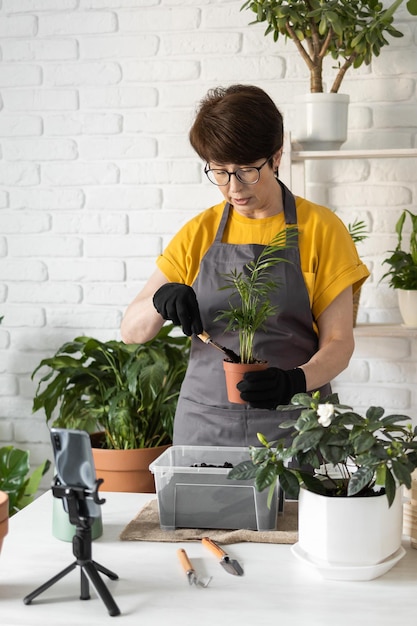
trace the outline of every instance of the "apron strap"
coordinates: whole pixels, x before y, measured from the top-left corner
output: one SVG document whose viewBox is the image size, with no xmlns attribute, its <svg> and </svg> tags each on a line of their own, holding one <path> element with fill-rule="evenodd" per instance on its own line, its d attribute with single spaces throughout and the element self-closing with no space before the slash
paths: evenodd
<svg viewBox="0 0 417 626">
<path fill-rule="evenodd" d="M 288 225 L 292 225 L 297 224 L 297 216 L 295 198 L 291 191 L 279 180 L 278 181 L 282 191 L 284 210 L 285 223 Z M 231 205 L 227 202 L 225 205 L 216 235 L 214 241 L 218 243 L 221 243 L 226 226 L 230 211 Z M 298 245 L 298 231 L 294 238 L 297 245 Z"/>
</svg>

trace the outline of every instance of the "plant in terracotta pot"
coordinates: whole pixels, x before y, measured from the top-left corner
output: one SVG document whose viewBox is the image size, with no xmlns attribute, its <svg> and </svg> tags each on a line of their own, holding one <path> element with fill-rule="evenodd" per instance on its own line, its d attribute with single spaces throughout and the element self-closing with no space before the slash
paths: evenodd
<svg viewBox="0 0 417 626">
<path fill-rule="evenodd" d="M 240 363 L 233 363 L 228 360 L 224 360 L 225 372 L 231 371 L 232 377 L 230 382 L 229 401 L 243 403 L 235 384 L 241 380 L 245 371 L 266 367 L 266 363 L 261 363 L 254 352 L 254 344 L 256 333 L 263 329 L 266 321 L 277 311 L 270 301 L 270 295 L 273 290 L 279 288 L 279 284 L 272 279 L 270 271 L 272 267 L 279 263 L 288 261 L 280 256 L 280 251 L 292 246 L 292 240 L 295 233 L 294 228 L 289 227 L 276 235 L 269 245 L 264 248 L 258 258 L 246 264 L 241 271 L 234 269 L 226 274 L 222 274 L 225 283 L 221 290 L 230 290 L 229 307 L 220 311 L 215 320 L 227 320 L 225 331 L 237 331 L 239 338 L 239 351 Z"/>
<path fill-rule="evenodd" d="M 10 445 L 0 448 L 0 491 L 5 492 L 8 496 L 8 503 L 9 515 L 11 516 L 32 502 L 39 488 L 42 477 L 48 470 L 50 466 L 50 461 L 46 460 L 31 472 L 30 467 L 30 454 L 28 450 L 23 450 Z"/>
<path fill-rule="evenodd" d="M 310 134 L 307 129 L 308 123 L 298 115 L 297 120 L 298 127 L 295 131 L 295 138 L 308 148 L 317 149 L 321 146 L 318 143 L 320 137 L 325 144 L 324 149 L 337 148 L 346 138 L 347 116 L 348 96 L 338 92 L 348 68 L 358 68 L 363 64 L 369 65 L 373 56 L 379 56 L 382 47 L 390 43 L 386 36 L 401 37 L 402 33 L 393 26 L 393 16 L 404 0 L 395 0 L 386 9 L 381 2 L 369 0 L 248 0 L 243 4 L 242 9 L 248 9 L 256 13 L 256 21 L 251 23 L 263 22 L 267 24 L 265 36 L 271 34 L 276 42 L 282 39 L 291 40 L 308 68 L 310 76 L 310 94 L 323 94 L 319 97 L 306 96 L 302 99 L 308 103 L 307 111 L 311 119 L 312 111 L 317 105 L 326 107 L 322 127 L 314 134 Z M 344 121 L 342 125 L 339 121 L 340 134 L 332 146 L 330 132 L 325 129 L 330 125 L 331 105 L 338 100 L 343 111 Z M 325 88 L 323 76 L 324 61 L 327 56 L 334 61 L 333 68 L 335 72 L 328 90 L 329 94 L 339 94 L 339 97 L 324 97 Z M 417 0 L 409 0 L 406 5 L 410 13 L 417 16 Z"/>
<path fill-rule="evenodd" d="M 395 229 L 397 234 L 398 240 L 395 250 L 391 252 L 391 256 L 384 260 L 382 264 L 387 264 L 390 268 L 381 279 L 389 277 L 389 286 L 397 291 L 400 310 L 405 326 L 417 327 L 417 216 L 408 210 L 404 210 L 397 222 Z M 408 250 L 403 250 L 403 230 L 408 215 L 411 222 Z"/>
<path fill-rule="evenodd" d="M 119 341 L 103 342 L 91 337 L 79 337 L 61 346 L 53 357 L 43 359 L 33 372 L 32 378 L 41 370 L 47 370 L 40 379 L 33 403 L 33 411 L 44 410 L 48 422 L 57 427 L 85 430 L 90 433 L 100 432 L 91 436 L 97 476 L 104 479 L 103 489 L 123 491 L 154 490 L 153 478 L 148 469 L 149 464 L 172 442 L 173 419 L 180 388 L 188 362 L 189 338 L 170 335 L 174 325 L 165 325 L 152 341 L 137 345 L 127 345 Z M 114 466 L 120 460 L 123 470 L 127 470 L 132 462 L 135 469 L 132 479 L 134 485 L 139 475 L 136 464 L 136 454 L 139 449 L 145 456 L 143 474 L 147 484 L 135 488 L 129 483 L 127 474 L 123 472 L 121 477 L 124 482 L 120 487 L 114 486 L 113 479 L 103 466 L 111 451 L 118 453 L 108 461 Z M 125 450 L 127 459 L 121 454 Z"/>
<path fill-rule="evenodd" d="M 257 490 L 273 489 L 278 479 L 288 498 L 299 498 L 299 541 L 295 551 L 313 560 L 322 559 L 330 565 L 335 562 L 349 566 L 357 565 L 361 567 L 376 566 L 384 561 L 392 565 L 400 555 L 402 528 L 402 501 L 399 486 L 411 487 L 412 474 L 417 465 L 417 429 L 411 426 L 409 417 L 402 415 L 384 415 L 384 408 L 372 406 L 362 415 L 339 403 L 337 393 L 321 399 L 319 393 L 294 395 L 291 404 L 277 410 L 298 410 L 298 416 L 281 424 L 281 428 L 291 428 L 293 433 L 289 444 L 284 438 L 270 443 L 262 435 L 258 435 L 262 447 L 250 449 L 251 460 L 241 463 L 231 470 L 228 478 L 245 479 L 254 478 Z M 386 517 L 389 528 L 388 532 L 382 522 L 382 516 Z M 385 534 L 382 539 L 378 532 L 380 528 Z M 309 520 L 305 515 L 305 509 L 311 505 L 308 509 Z M 370 532 L 368 536 L 362 536 L 365 529 Z M 353 509 L 353 518 L 348 516 Z M 346 546 L 347 553 L 341 550 Z"/>
</svg>

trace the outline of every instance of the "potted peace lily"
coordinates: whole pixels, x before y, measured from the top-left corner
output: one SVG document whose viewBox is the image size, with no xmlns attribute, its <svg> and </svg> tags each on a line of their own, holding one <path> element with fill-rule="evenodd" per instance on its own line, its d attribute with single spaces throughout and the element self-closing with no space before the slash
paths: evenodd
<svg viewBox="0 0 417 626">
<path fill-rule="evenodd" d="M 399 37 L 403 35 L 393 24 L 394 15 L 404 0 L 395 0 L 386 9 L 381 2 L 366 0 L 247 0 L 241 8 L 253 11 L 256 15 L 255 23 L 264 21 L 267 25 L 264 35 L 272 35 L 275 41 L 282 39 L 291 40 L 308 68 L 310 76 L 310 93 L 300 97 L 297 107 L 295 138 L 306 149 L 337 149 L 347 138 L 347 112 L 349 96 L 338 92 L 348 68 L 358 68 L 363 64 L 369 65 L 373 56 L 378 56 L 383 46 L 390 44 L 386 36 Z M 333 60 L 334 75 L 330 82 L 329 93 L 325 93 L 323 74 L 326 56 Z M 417 15 L 417 0 L 408 0 L 406 6 L 411 15 Z M 311 125 L 317 119 L 317 126 L 312 132 Z M 332 131 L 339 131 L 332 137 Z M 336 105 L 337 111 L 332 113 Z"/>
<path fill-rule="evenodd" d="M 405 326 L 417 327 L 417 216 L 408 210 L 404 210 L 397 222 L 395 228 L 398 238 L 398 242 L 394 251 L 392 251 L 391 256 L 384 260 L 382 264 L 387 264 L 390 268 L 380 280 L 389 277 L 389 286 L 397 290 L 399 307 Z M 411 228 L 409 240 L 408 251 L 403 249 L 403 229 L 408 215 L 411 221 Z"/>
<path fill-rule="evenodd" d="M 319 393 L 294 395 L 289 406 L 280 406 L 277 410 L 298 411 L 296 418 L 281 423 L 280 428 L 291 429 L 290 439 L 269 442 L 259 433 L 260 448 L 250 447 L 251 460 L 238 464 L 228 473 L 231 479 L 254 479 L 256 489 L 260 491 L 269 488 L 271 495 L 278 480 L 288 499 L 299 497 L 299 538 L 294 550 L 295 554 L 304 560 L 316 565 L 327 578 L 345 575 L 358 579 L 379 576 L 395 564 L 404 553 L 401 547 L 402 529 L 402 500 L 400 486 L 411 487 L 412 474 L 417 465 L 417 428 L 411 427 L 410 418 L 404 415 L 385 415 L 384 408 L 371 406 L 363 416 L 340 403 L 337 393 L 321 399 Z"/>
<path fill-rule="evenodd" d="M 162 326 L 156 337 L 146 343 L 127 345 L 120 341 L 111 340 L 104 342 L 92 337 L 78 337 L 60 347 L 54 356 L 43 359 L 33 372 L 32 378 L 41 373 L 33 403 L 33 411 L 44 410 L 47 422 L 56 427 L 85 430 L 91 434 L 97 476 L 105 481 L 103 488 L 109 491 L 154 491 L 154 480 L 148 469 L 150 463 L 172 443 L 173 420 L 180 388 L 188 364 L 189 337 L 172 335 L 173 324 Z"/>
<path fill-rule="evenodd" d="M 226 383 L 228 390 L 228 397 L 231 402 L 244 403 L 235 385 L 242 379 L 244 372 L 267 367 L 267 363 L 259 361 L 254 347 L 256 334 L 263 329 L 268 318 L 275 314 L 278 310 L 270 303 L 270 295 L 273 290 L 279 288 L 279 284 L 271 278 L 271 268 L 281 262 L 289 262 L 279 254 L 283 250 L 293 246 L 293 237 L 296 233 L 294 228 L 288 227 L 277 234 L 268 246 L 265 246 L 258 258 L 246 264 L 242 270 L 234 269 L 229 273 L 221 275 L 225 283 L 220 289 L 230 291 L 229 304 L 228 308 L 220 311 L 214 321 L 227 320 L 225 332 L 232 331 L 238 333 L 240 363 L 234 363 L 227 358 L 223 362 L 226 374 Z"/>
</svg>

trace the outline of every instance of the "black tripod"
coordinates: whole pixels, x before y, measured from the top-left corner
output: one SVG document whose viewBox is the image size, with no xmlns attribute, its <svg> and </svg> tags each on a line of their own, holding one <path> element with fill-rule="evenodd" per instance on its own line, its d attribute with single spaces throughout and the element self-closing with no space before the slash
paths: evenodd
<svg viewBox="0 0 417 626">
<path fill-rule="evenodd" d="M 26 605 L 73 570 L 78 566 L 80 567 L 81 587 L 80 600 L 90 600 L 89 587 L 89 581 L 92 583 L 111 616 L 116 616 L 120 614 L 120 610 L 98 572 L 103 573 L 112 580 L 119 579 L 116 574 L 92 560 L 92 544 L 91 527 L 94 519 L 89 515 L 87 497 L 92 498 L 96 504 L 102 504 L 106 501 L 98 497 L 98 489 L 103 480 L 97 480 L 93 492 L 83 487 L 61 485 L 56 477 L 52 490 L 55 497 L 63 499 L 67 501 L 70 522 L 76 526 L 76 533 L 72 539 L 73 553 L 76 558 L 74 562 L 28 595 L 23 600 Z"/>
</svg>

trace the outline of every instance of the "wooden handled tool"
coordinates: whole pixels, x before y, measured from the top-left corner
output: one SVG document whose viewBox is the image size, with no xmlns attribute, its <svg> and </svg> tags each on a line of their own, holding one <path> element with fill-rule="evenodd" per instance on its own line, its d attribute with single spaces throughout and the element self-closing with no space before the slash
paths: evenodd
<svg viewBox="0 0 417 626">
<path fill-rule="evenodd" d="M 242 576 L 244 573 L 243 569 L 237 560 L 231 559 L 227 553 L 214 541 L 208 537 L 204 537 L 202 540 L 202 544 L 212 552 L 220 559 L 220 563 L 227 572 L 234 575 Z"/>
<path fill-rule="evenodd" d="M 202 334 L 197 335 L 200 340 L 204 343 L 212 345 L 215 348 L 223 352 L 232 362 L 236 363 L 240 363 L 240 357 L 232 350 L 222 346 L 213 340 L 207 332 L 203 330 Z"/>
</svg>

